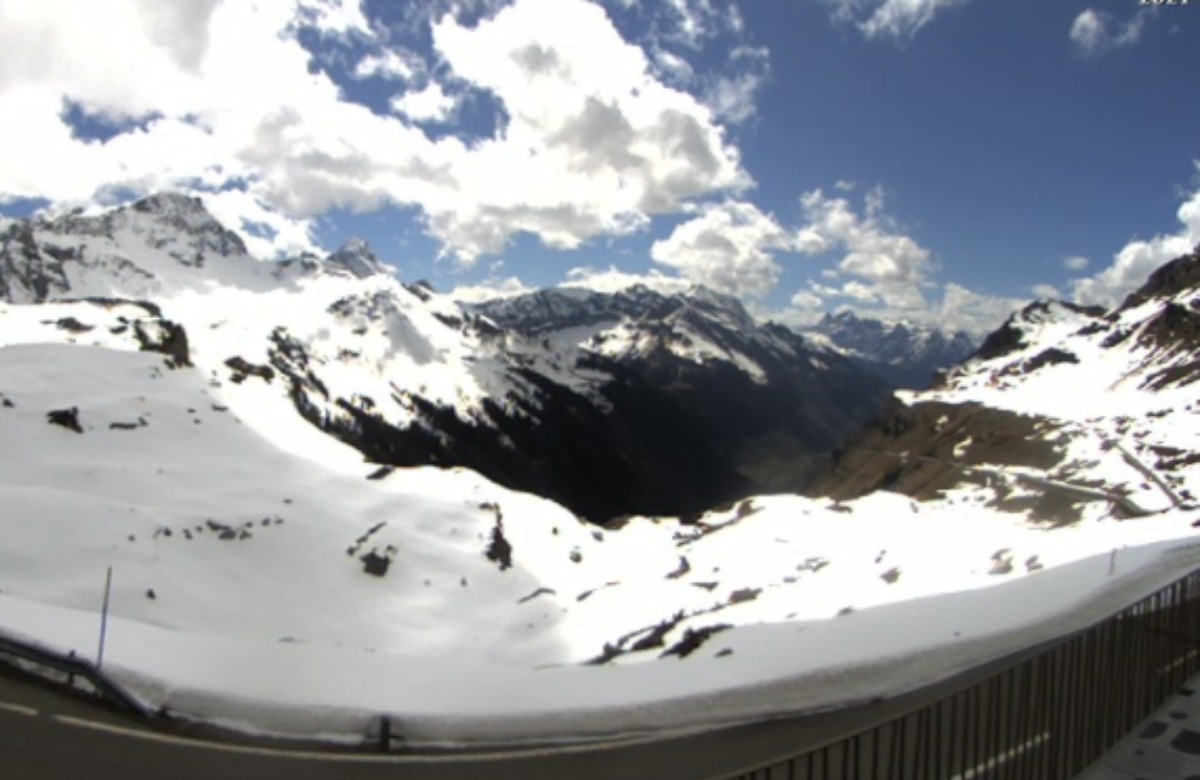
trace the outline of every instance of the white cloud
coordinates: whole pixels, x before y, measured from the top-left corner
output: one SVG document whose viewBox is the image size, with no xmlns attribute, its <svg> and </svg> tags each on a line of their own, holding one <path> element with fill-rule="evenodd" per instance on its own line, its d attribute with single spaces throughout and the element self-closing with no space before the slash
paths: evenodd
<svg viewBox="0 0 1200 780">
<path fill-rule="evenodd" d="M 1062 267 L 1067 270 L 1072 271 L 1082 271 L 1091 263 L 1087 257 L 1079 256 L 1067 256 L 1062 259 Z"/>
<path fill-rule="evenodd" d="M 654 46 L 652 50 L 653 62 L 659 72 L 672 83 L 683 84 L 690 84 L 695 78 L 695 70 L 685 58 L 659 46 Z"/>
<path fill-rule="evenodd" d="M 1139 11 L 1123 24 L 1117 23 L 1109 13 L 1089 8 L 1082 12 L 1074 19 L 1069 34 L 1070 39 L 1080 53 L 1089 56 L 1097 56 L 1115 49 L 1134 45 L 1140 40 L 1144 28 L 1151 16 L 1145 11 Z"/>
<path fill-rule="evenodd" d="M 884 191 L 878 187 L 865 192 L 861 212 L 845 198 L 831 197 L 818 189 L 804 195 L 800 201 L 806 220 L 794 236 L 795 249 L 808 255 L 840 254 L 835 266 L 818 272 L 824 283 L 810 279 L 807 288 L 797 291 L 791 298 L 789 309 L 777 315 L 781 320 L 801 324 L 813 322 L 821 313 L 837 308 L 850 309 L 864 316 L 932 324 L 951 330 L 964 330 L 978 338 L 993 329 L 1015 309 L 1027 302 L 1022 299 L 981 294 L 955 283 L 938 283 L 934 278 L 937 268 L 930 251 L 913 240 L 887 212 Z"/>
<path fill-rule="evenodd" d="M 699 48 L 706 39 L 717 33 L 723 20 L 711 0 L 665 0 L 665 4 L 673 10 L 676 18 L 675 36 L 684 43 L 693 48 Z"/>
<path fill-rule="evenodd" d="M 791 306 L 801 310 L 808 310 L 821 311 L 825 308 L 825 303 L 822 297 L 810 291 L 801 290 L 797 292 L 791 297 L 790 302 Z"/>
<path fill-rule="evenodd" d="M 400 100 L 407 117 L 379 114 L 348 99 L 296 38 L 306 24 L 323 35 L 367 41 L 380 59 L 356 65 L 356 75 L 405 76 L 403 55 L 376 40 L 357 0 L 278 0 L 268 3 L 199 3 L 185 11 L 146 10 L 149 0 L 110 0 L 104 4 L 46 0 L 0 5 L 0 115 L 21 119 L 0 123 L 0 147 L 23 150 L 0 165 L 0 198 L 43 197 L 57 203 L 87 201 L 103 191 L 238 187 L 253 198 L 227 201 L 279 209 L 290 219 L 303 221 L 336 207 L 362 211 L 390 204 L 416 207 L 446 252 L 468 263 L 483 254 L 501 251 L 519 232 L 533 233 L 549 246 L 571 249 L 596 236 L 625 234 L 643 227 L 655 215 L 679 213 L 700 197 L 741 191 L 752 183 L 711 109 L 686 92 L 668 86 L 652 75 L 643 50 L 624 41 L 600 7 L 580 0 L 519 0 L 468 28 L 446 14 L 432 27 L 439 72 L 458 87 L 492 94 L 506 117 L 491 138 L 469 142 L 445 132 L 434 139 L 411 120 L 444 116 L 447 98 L 427 87 Z M 77 138 L 63 115 L 65 100 L 109 121 L 141 123 L 103 143 Z M 262 217 L 255 207 L 244 215 L 250 222 Z"/>
<path fill-rule="evenodd" d="M 933 316 L 925 319 L 939 325 L 946 330 L 962 330 L 979 339 L 994 330 L 1013 313 L 1029 303 L 1028 299 L 999 296 L 977 293 L 954 283 L 947 283 L 942 290 L 942 299 Z"/>
<path fill-rule="evenodd" d="M 490 281 L 475 285 L 461 285 L 454 288 L 448 295 L 451 299 L 466 303 L 479 303 L 487 301 L 515 297 L 533 291 L 533 288 L 528 287 L 516 277 L 508 277 Z"/>
<path fill-rule="evenodd" d="M 897 313 L 918 312 L 926 309 L 925 290 L 931 286 L 930 277 L 935 269 L 930 252 L 904 233 L 898 224 L 884 213 L 884 197 L 881 189 L 875 187 L 865 195 L 863 214 L 857 213 L 847 199 L 828 196 L 820 189 L 805 194 L 800 201 L 807 223 L 797 232 L 796 245 L 805 254 L 823 254 L 836 250 L 843 252 L 835 272 L 843 280 L 837 294 L 863 302 L 870 301 Z"/>
<path fill-rule="evenodd" d="M 1062 298 L 1061 292 L 1053 285 L 1043 283 L 1035 285 L 1029 290 L 1035 298 L 1042 300 L 1058 300 Z"/>
<path fill-rule="evenodd" d="M 258 257 L 295 256 L 305 252 L 321 254 L 321 250 L 313 241 L 314 224 L 312 220 L 290 218 L 269 207 L 256 197 L 244 191 L 234 189 L 201 195 L 206 208 L 221 224 L 241 234 L 251 255 Z"/>
<path fill-rule="evenodd" d="M 425 88 L 404 93 L 393 98 L 390 103 L 392 110 L 416 122 L 445 122 L 453 113 L 458 103 L 456 99 L 446 94 L 437 82 L 430 82 Z"/>
<path fill-rule="evenodd" d="M 181 69 L 197 73 L 208 46 L 208 21 L 219 0 L 192 0 L 188 2 L 162 2 L 158 0 L 138 0 L 137 5 L 142 21 L 151 40 L 169 54 Z"/>
<path fill-rule="evenodd" d="M 728 69 L 709 78 L 704 90 L 704 101 L 718 118 L 732 124 L 740 124 L 752 118 L 757 112 L 756 96 L 765 83 L 770 73 L 769 51 L 762 47 L 739 46 L 730 53 Z"/>
<path fill-rule="evenodd" d="M 771 254 L 774 250 L 790 249 L 793 240 L 771 215 L 765 214 L 752 204 L 743 202 L 727 202 L 707 206 L 699 216 L 677 226 L 669 237 L 655 242 L 651 249 L 651 257 L 655 262 L 674 268 L 687 279 L 718 291 L 738 295 L 760 296 L 771 292 L 777 284 L 781 270 Z"/>
<path fill-rule="evenodd" d="M 645 274 L 627 272 L 610 265 L 607 269 L 599 269 L 591 267 L 579 267 L 569 270 L 561 286 L 592 290 L 597 292 L 614 293 L 636 285 L 641 285 L 665 294 L 671 294 L 685 291 L 693 285 L 690 281 L 677 276 L 669 276 L 655 270 Z"/>
<path fill-rule="evenodd" d="M 1116 254 L 1110 266 L 1090 277 L 1074 280 L 1070 284 L 1073 297 L 1078 303 L 1111 306 L 1121 301 L 1126 295 L 1142 285 L 1148 275 L 1163 264 L 1188 253 L 1200 243 L 1200 187 L 1180 205 L 1176 214 L 1181 227 L 1173 234 L 1159 235 L 1147 240 L 1132 240 Z"/>
<path fill-rule="evenodd" d="M 834 20 L 840 23 L 852 23 L 869 39 L 889 38 L 902 43 L 910 40 L 944 10 L 965 4 L 968 0 L 820 0 L 831 8 Z"/>
<path fill-rule="evenodd" d="M 396 51 L 389 49 L 384 50 L 366 55 L 357 63 L 353 72 L 355 78 L 362 79 L 377 77 L 392 80 L 410 80 L 421 70 L 411 57 L 407 57 Z"/>
<path fill-rule="evenodd" d="M 740 191 L 751 184 L 734 147 L 728 145 L 711 112 L 690 94 L 668 87 L 652 76 L 644 50 L 623 41 L 601 8 L 578 0 L 522 0 L 469 30 L 448 16 L 434 27 L 435 47 L 458 77 L 498 98 L 510 119 L 501 136 L 474 147 L 458 161 L 454 171 L 461 196 L 443 204 L 425 203 L 430 230 L 466 262 L 481 254 L 499 251 L 517 231 L 532 232 L 553 248 L 574 248 L 593 236 L 626 234 L 645 225 L 651 216 L 679 212 L 690 200 L 719 191 Z"/>
<path fill-rule="evenodd" d="M 356 34 L 366 38 L 374 38 L 369 22 L 363 12 L 361 5 L 362 0 L 297 0 L 301 14 L 308 24 L 325 34 L 345 36 Z M 161 4 L 161 0 L 143 0 L 148 3 Z"/>
</svg>

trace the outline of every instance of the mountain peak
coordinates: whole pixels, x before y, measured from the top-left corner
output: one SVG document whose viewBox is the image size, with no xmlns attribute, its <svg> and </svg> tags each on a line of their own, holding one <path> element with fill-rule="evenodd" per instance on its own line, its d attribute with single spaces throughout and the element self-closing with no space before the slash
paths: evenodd
<svg viewBox="0 0 1200 780">
<path fill-rule="evenodd" d="M 973 352 L 977 344 L 963 331 L 947 331 L 933 325 L 903 321 L 887 321 L 858 315 L 848 309 L 834 313 L 827 313 L 807 331 L 822 336 L 838 350 L 870 370 L 901 386 L 918 387 L 927 385 L 936 370 L 957 363 Z"/>
<path fill-rule="evenodd" d="M 381 274 L 392 274 L 391 269 L 387 266 L 377 257 L 368 243 L 363 239 L 356 236 L 349 239 L 336 251 L 327 257 L 325 262 L 329 266 L 346 271 L 356 278 L 366 278 Z"/>
<path fill-rule="evenodd" d="M 1126 297 L 1118 310 L 1123 310 L 1135 307 L 1152 298 L 1167 298 L 1172 297 L 1185 290 L 1200 287 L 1200 245 L 1196 245 L 1191 253 L 1177 258 L 1157 268 L 1140 288 Z"/>
<path fill-rule="evenodd" d="M 176 192 L 162 192 L 150 195 L 136 201 L 128 206 L 133 210 L 144 213 L 167 214 L 194 214 L 199 213 L 208 214 L 200 198 Z"/>
<path fill-rule="evenodd" d="M 201 198 L 174 192 L 165 192 L 153 194 L 114 211 L 113 214 L 140 214 L 152 216 L 155 220 L 190 233 L 212 232 L 233 235 L 207 210 Z M 237 243 L 242 243 L 239 237 Z M 244 244 L 241 249 L 245 252 Z"/>
</svg>

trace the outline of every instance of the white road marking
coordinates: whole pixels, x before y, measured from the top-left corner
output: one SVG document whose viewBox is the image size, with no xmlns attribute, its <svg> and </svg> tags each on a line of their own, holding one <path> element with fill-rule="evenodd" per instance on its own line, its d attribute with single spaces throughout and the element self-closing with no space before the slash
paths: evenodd
<svg viewBox="0 0 1200 780">
<path fill-rule="evenodd" d="M 991 770 L 1012 760 L 1050 740 L 1051 736 L 1049 732 L 1045 732 L 1008 750 L 994 756 L 963 772 L 952 777 L 951 780 L 968 780 L 989 776 Z"/>
<path fill-rule="evenodd" d="M 631 738 L 626 740 L 587 744 L 576 744 L 524 750 L 516 749 L 499 752 L 469 752 L 441 755 L 406 755 L 338 753 L 280 749 L 228 744 L 178 737 L 63 715 L 54 715 L 53 719 L 65 725 L 93 730 L 141 740 L 190 748 L 237 754 L 296 760 L 369 764 L 391 763 L 398 764 L 432 764 L 448 762 L 493 762 L 508 759 L 583 753 L 654 741 L 652 738 Z"/>
<path fill-rule="evenodd" d="M 34 716 L 38 715 L 38 710 L 28 707 L 4 702 L 0 702 L 0 710 L 28 716 Z"/>
</svg>

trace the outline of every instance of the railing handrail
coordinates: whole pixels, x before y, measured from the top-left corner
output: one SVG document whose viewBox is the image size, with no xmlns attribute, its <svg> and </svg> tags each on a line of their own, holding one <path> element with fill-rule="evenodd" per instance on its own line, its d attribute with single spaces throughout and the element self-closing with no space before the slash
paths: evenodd
<svg viewBox="0 0 1200 780">
<path fill-rule="evenodd" d="M 960 671 L 949 678 L 913 689 L 890 699 L 884 699 L 867 706 L 876 709 L 875 717 L 867 716 L 855 726 L 843 728 L 795 746 L 784 755 L 769 758 L 737 773 L 720 775 L 724 778 L 757 778 L 762 770 L 764 777 L 773 777 L 769 768 L 792 764 L 802 758 L 846 746 L 872 732 L 893 726 L 946 703 L 1031 663 L 1040 663 L 1094 632 L 1116 625 L 1122 621 L 1141 618 L 1188 603 L 1200 602 L 1200 591 L 1196 587 L 1200 568 L 1196 568 L 1147 593 L 1083 627 Z M 1200 649 L 1200 631 L 1159 632 L 1177 642 L 1185 641 Z M 1169 594 L 1182 588 L 1187 592 L 1189 580 L 1192 584 L 1190 595 L 1172 603 Z M 1188 665 L 1200 668 L 1200 661 Z M 1141 628 L 1147 633 L 1154 629 Z"/>
<path fill-rule="evenodd" d="M 0 636 L 0 655 L 7 655 L 72 676 L 78 676 L 86 679 L 101 698 L 120 708 L 145 719 L 151 718 L 154 713 L 113 679 L 89 660 L 71 654 L 65 655 L 27 642 Z"/>
</svg>

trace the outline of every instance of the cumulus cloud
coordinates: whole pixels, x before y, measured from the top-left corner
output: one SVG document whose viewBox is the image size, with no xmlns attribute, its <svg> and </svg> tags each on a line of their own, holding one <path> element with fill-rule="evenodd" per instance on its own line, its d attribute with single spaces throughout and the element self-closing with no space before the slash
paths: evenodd
<svg viewBox="0 0 1200 780">
<path fill-rule="evenodd" d="M 375 37 L 361 6 L 361 0 L 298 0 L 299 15 L 306 23 L 324 34 L 346 36 L 357 34 L 367 38 Z M 147 3 L 161 4 L 161 0 L 142 0 Z M 187 3 L 177 3 L 182 6 Z"/>
<path fill-rule="evenodd" d="M 671 27 L 671 33 L 674 38 L 693 48 L 700 48 L 706 40 L 714 36 L 728 23 L 740 24 L 740 15 L 735 9 L 732 17 L 728 16 L 710 0 L 666 0 L 666 4 L 674 14 L 676 23 Z"/>
<path fill-rule="evenodd" d="M 730 53 L 728 69 L 707 79 L 703 93 L 704 102 L 718 118 L 732 124 L 742 124 L 757 114 L 757 94 L 767 81 L 770 72 L 769 51 L 763 47 L 739 46 Z"/>
<path fill-rule="evenodd" d="M 561 286 L 565 287 L 578 288 L 607 293 L 617 292 L 638 285 L 644 286 L 665 294 L 671 294 L 685 291 L 693 284 L 682 277 L 666 275 L 654 270 L 644 274 L 627 272 L 610 265 L 603 269 L 591 267 L 578 267 L 570 270 Z"/>
<path fill-rule="evenodd" d="M 1178 207 L 1177 216 L 1180 226 L 1176 233 L 1155 236 L 1149 240 L 1132 240 L 1116 254 L 1111 265 L 1092 276 L 1074 280 L 1070 284 L 1073 297 L 1078 303 L 1111 306 L 1119 302 L 1129 293 L 1141 286 L 1147 276 L 1161 265 L 1189 252 L 1200 243 L 1200 187 Z"/>
<path fill-rule="evenodd" d="M 219 0 L 194 0 L 190 2 L 161 2 L 157 0 L 138 0 L 137 7 L 146 30 L 151 40 L 168 54 L 183 71 L 198 73 L 200 63 L 208 48 L 208 21 Z"/>
<path fill-rule="evenodd" d="M 465 259 L 501 249 L 516 231 L 532 232 L 555 248 L 574 248 L 590 237 L 603 234 L 625 234 L 641 227 L 654 215 L 678 212 L 687 201 L 719 190 L 738 191 L 750 185 L 735 148 L 727 143 L 711 112 L 690 94 L 669 87 L 652 76 L 644 50 L 623 40 L 601 8 L 576 0 L 523 0 L 470 29 L 447 16 L 433 29 L 436 48 L 458 77 L 498 97 L 510 119 L 503 135 L 479 145 L 459 161 L 455 171 L 461 191 L 470 195 L 442 207 L 427 205 L 431 230 Z"/>
<path fill-rule="evenodd" d="M 437 82 L 431 82 L 422 89 L 411 91 L 396 96 L 389 102 L 394 111 L 416 122 L 445 122 L 453 113 L 458 104 L 456 99 L 446 94 Z"/>
<path fill-rule="evenodd" d="M 1097 56 L 1119 48 L 1131 46 L 1139 41 L 1150 16 L 1146 10 L 1137 12 L 1125 23 L 1117 23 L 1109 13 L 1088 8 L 1075 17 L 1069 32 L 1069 38 L 1079 52 L 1086 56 Z"/>
<path fill-rule="evenodd" d="M 314 243 L 313 236 L 314 225 L 311 220 L 291 218 L 268 206 L 251 194 L 239 189 L 229 189 L 224 191 L 203 193 L 201 197 L 208 211 L 223 225 L 241 234 L 251 255 L 262 257 L 269 257 L 277 254 L 293 256 L 305 253 L 321 254 L 321 249 Z"/>
<path fill-rule="evenodd" d="M 802 289 L 793 294 L 789 309 L 780 315 L 782 320 L 802 324 L 814 322 L 823 312 L 833 309 L 850 309 L 865 317 L 933 324 L 949 330 L 962 330 L 980 338 L 1027 301 L 1017 298 L 981 294 L 953 282 L 943 284 L 934 279 L 938 269 L 931 252 L 905 233 L 904 227 L 886 213 L 886 198 L 882 188 L 876 187 L 865 192 L 860 209 L 844 197 L 831 197 L 818 188 L 801 197 L 801 206 L 806 220 L 793 237 L 796 250 L 809 255 L 834 255 L 835 265 L 824 269 Z"/>
<path fill-rule="evenodd" d="M 801 252 L 812 255 L 838 251 L 843 255 L 830 275 L 841 284 L 823 288 L 828 295 L 836 295 L 879 306 L 895 312 L 918 312 L 926 309 L 925 290 L 931 286 L 930 277 L 935 268 L 930 252 L 904 233 L 901 227 L 884 212 L 884 193 L 877 187 L 866 194 L 862 213 L 857 212 L 848 199 L 828 196 L 819 188 L 801 197 L 801 206 L 807 222 L 796 234 L 796 245 Z"/>
<path fill-rule="evenodd" d="M 1067 256 L 1062 259 L 1062 267 L 1067 270 L 1072 271 L 1082 271 L 1091 263 L 1087 257 L 1079 256 Z"/>
<path fill-rule="evenodd" d="M 479 303 L 487 301 L 514 297 L 534 291 L 515 277 L 507 277 L 473 285 L 461 285 L 454 288 L 448 295 L 451 299 L 466 303 Z"/>
<path fill-rule="evenodd" d="M 1033 286 L 1030 291 L 1035 298 L 1042 300 L 1058 300 L 1062 298 L 1060 291 L 1053 285 L 1042 283 Z"/>
<path fill-rule="evenodd" d="M 466 263 L 503 249 L 519 232 L 531 233 L 551 247 L 574 248 L 594 237 L 632 233 L 657 215 L 681 213 L 699 198 L 742 191 L 752 183 L 712 109 L 695 96 L 657 79 L 642 48 L 624 41 L 601 7 L 581 0 L 518 0 L 470 25 L 448 12 L 431 25 L 440 86 L 376 35 L 358 0 L 279 0 L 270 3 L 198 2 L 184 11 L 146 0 L 112 0 L 103 4 L 48 1 L 0 4 L 0 114 L 21 119 L 0 124 L 0 145 L 22 151 L 0 166 L 0 198 L 41 197 L 58 203 L 87 201 L 106 191 L 142 192 L 170 187 L 210 192 L 233 188 L 252 197 L 227 201 L 269 207 L 301 222 L 335 208 L 363 211 L 390 205 L 415 208 L 448 254 Z M 352 100 L 297 39 L 304 27 L 323 36 L 369 42 L 374 55 L 352 67 L 355 77 L 403 78 L 408 88 L 395 102 L 400 114 L 379 114 Z M 447 131 L 431 137 L 420 122 L 446 118 L 453 109 L 441 75 L 459 87 L 492 95 L 503 112 L 492 137 L 467 141 Z M 77 136 L 64 110 L 66 105 L 129 127 L 104 142 Z M 262 221 L 256 206 L 245 218 Z"/>
<path fill-rule="evenodd" d="M 909 41 L 944 10 L 965 4 L 968 0 L 820 0 L 830 7 L 834 21 L 855 25 L 867 39 L 889 39 L 901 43 Z"/>
<path fill-rule="evenodd" d="M 683 277 L 716 290 L 735 295 L 761 296 L 771 292 L 777 285 L 781 269 L 772 255 L 772 251 L 790 249 L 793 244 L 792 238 L 776 221 L 773 216 L 764 213 L 751 203 L 729 201 L 705 207 L 700 215 L 679 225 L 666 239 L 656 241 L 651 248 L 651 258 L 656 262 L 677 270 Z"/>
<path fill-rule="evenodd" d="M 997 327 L 1013 313 L 1029 303 L 1028 299 L 978 293 L 954 283 L 947 283 L 942 290 L 942 298 L 931 320 L 947 330 L 962 330 L 979 340 Z"/>
<path fill-rule="evenodd" d="M 390 80 L 409 80 L 423 70 L 423 63 L 410 56 L 406 57 L 404 53 L 388 49 L 366 54 L 357 62 L 353 71 L 353 77 L 359 79 L 377 77 Z"/>
</svg>

